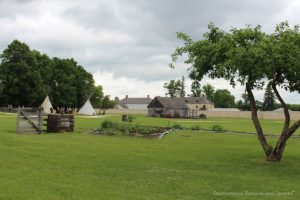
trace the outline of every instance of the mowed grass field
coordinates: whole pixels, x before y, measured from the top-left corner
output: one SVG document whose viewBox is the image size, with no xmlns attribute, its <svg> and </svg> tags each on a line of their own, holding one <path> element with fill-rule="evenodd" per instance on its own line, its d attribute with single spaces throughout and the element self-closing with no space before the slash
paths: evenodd
<svg viewBox="0 0 300 200">
<path fill-rule="evenodd" d="M 162 140 L 116 136 L 103 136 L 90 134 L 90 129 L 99 127 L 102 120 L 107 119 L 120 121 L 121 116 L 111 116 L 96 118 L 76 117 L 75 133 L 29 135 L 15 134 L 16 119 L 14 115 L 0 114 L 0 199 L 47 199 L 51 200 L 62 199 L 135 199 L 139 200 L 148 199 L 287 199 L 300 199 L 300 138 L 290 138 L 282 161 L 274 163 L 265 161 L 260 145 L 255 135 L 212 133 L 201 131 L 175 131 L 165 136 Z M 134 123 L 145 125 L 167 126 L 176 123 L 182 123 L 187 127 L 197 124 L 204 128 L 210 127 L 214 124 L 220 124 L 224 129 L 240 131 L 254 131 L 251 121 L 246 119 L 229 119 L 214 118 L 203 120 L 149 118 L 137 115 Z M 264 120 L 262 124 L 268 133 L 279 133 L 282 122 Z M 274 144 L 276 138 L 268 137 Z"/>
</svg>

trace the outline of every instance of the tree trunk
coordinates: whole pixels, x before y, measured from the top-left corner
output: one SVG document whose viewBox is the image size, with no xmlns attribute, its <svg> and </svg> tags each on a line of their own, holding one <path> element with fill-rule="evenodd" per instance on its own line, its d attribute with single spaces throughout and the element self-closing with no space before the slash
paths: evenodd
<svg viewBox="0 0 300 200">
<path fill-rule="evenodd" d="M 278 141 L 277 141 L 276 145 L 272 151 L 267 157 L 267 160 L 270 161 L 280 161 L 282 157 L 286 144 L 286 142 L 288 138 L 285 137 L 285 135 L 281 135 Z"/>
<path fill-rule="evenodd" d="M 287 141 L 298 128 L 299 128 L 300 124 L 300 120 L 299 120 L 291 126 L 290 125 L 290 116 L 287 105 L 286 105 L 284 101 L 281 97 L 276 87 L 276 85 L 274 81 L 272 83 L 272 87 L 277 97 L 281 104 L 284 109 L 285 121 L 283 129 L 281 135 L 276 144 L 276 145 L 269 156 L 267 158 L 268 161 L 280 161 L 282 157 L 286 144 Z"/>
</svg>

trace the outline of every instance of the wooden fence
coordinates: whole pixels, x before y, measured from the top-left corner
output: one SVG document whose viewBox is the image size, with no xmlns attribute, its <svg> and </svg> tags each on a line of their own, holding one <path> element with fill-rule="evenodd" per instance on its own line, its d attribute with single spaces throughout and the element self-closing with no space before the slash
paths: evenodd
<svg viewBox="0 0 300 200">
<path fill-rule="evenodd" d="M 44 130 L 42 130 L 43 124 L 43 116 L 42 111 L 37 109 L 31 108 L 18 108 L 17 117 L 17 133 L 40 133 Z"/>
</svg>

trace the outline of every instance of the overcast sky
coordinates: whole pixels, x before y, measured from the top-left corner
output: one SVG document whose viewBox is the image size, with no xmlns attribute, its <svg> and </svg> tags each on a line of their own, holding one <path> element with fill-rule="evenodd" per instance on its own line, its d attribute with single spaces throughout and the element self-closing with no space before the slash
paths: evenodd
<svg viewBox="0 0 300 200">
<path fill-rule="evenodd" d="M 47 54 L 52 57 L 73 58 L 88 71 L 92 73 L 97 84 L 103 85 L 105 93 L 122 98 L 126 94 L 132 97 L 141 97 L 149 94 L 153 97 L 158 95 L 163 96 L 165 92 L 162 86 L 165 81 L 179 78 L 183 75 L 187 75 L 187 66 L 179 62 L 174 70 L 167 66 L 171 60 L 170 55 L 180 43 L 176 38 L 176 32 L 182 31 L 191 35 L 193 39 L 200 39 L 202 34 L 207 30 L 207 23 L 212 22 L 226 30 L 232 27 L 242 27 L 246 24 L 262 25 L 265 32 L 272 32 L 276 24 L 287 19 L 292 24 L 300 24 L 300 3 L 296 0 L 254 0 L 250 1 L 236 0 L 131 0 L 22 0 L 0 0 L 0 49 L 1 53 L 15 38 L 26 43 L 32 48 Z M 233 89 L 223 80 L 210 80 L 206 78 L 202 81 L 202 85 L 209 83 L 220 89 L 228 89 L 239 99 L 244 90 L 241 86 Z M 288 103 L 300 103 L 300 94 L 283 92 Z M 263 95 L 263 91 L 258 91 L 257 94 L 260 100 Z M 188 91 L 191 81 L 187 80 Z"/>
</svg>

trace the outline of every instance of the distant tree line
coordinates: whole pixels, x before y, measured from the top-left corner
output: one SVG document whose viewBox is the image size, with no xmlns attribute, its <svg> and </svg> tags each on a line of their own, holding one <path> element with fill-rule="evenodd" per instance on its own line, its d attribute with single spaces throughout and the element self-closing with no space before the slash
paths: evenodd
<svg viewBox="0 0 300 200">
<path fill-rule="evenodd" d="M 32 107 L 39 106 L 47 94 L 50 98 L 52 103 L 55 107 L 63 107 L 80 108 L 89 97 L 94 107 L 102 107 L 102 100 L 104 97 L 102 86 L 95 86 L 92 74 L 87 71 L 73 59 L 63 59 L 55 57 L 51 58 L 47 55 L 35 50 L 31 50 L 28 45 L 17 40 L 14 40 L 3 52 L 0 56 L 1 61 L 0 66 L 0 106 L 4 106 L 11 105 L 15 107 L 19 106 Z"/>
<path fill-rule="evenodd" d="M 204 95 L 215 104 L 215 107 L 226 108 L 230 108 L 235 107 L 235 98 L 228 90 L 224 89 L 219 89 L 215 90 L 213 86 L 209 84 L 205 85 L 201 88 L 201 86 L 200 82 L 196 81 L 194 81 L 191 86 L 191 94 L 187 95 L 189 96 L 196 97 L 201 97 L 199 96 Z M 185 85 L 185 80 L 184 75 L 181 80 L 171 80 L 168 82 L 164 83 L 164 87 L 167 91 L 166 96 L 175 97 L 184 97 L 186 96 Z"/>
<path fill-rule="evenodd" d="M 243 111 L 250 111 L 248 95 L 244 92 L 241 96 L 241 100 L 235 101 L 235 98 L 228 89 L 215 89 L 215 87 L 210 84 L 203 85 L 202 88 L 199 81 L 194 81 L 191 86 L 191 94 L 188 94 L 188 96 L 196 97 L 200 97 L 202 95 L 206 96 L 206 98 L 213 102 L 216 108 L 237 108 Z M 282 104 L 276 103 L 276 97 L 270 85 L 266 86 L 264 95 L 263 102 L 256 100 L 256 106 L 259 110 L 266 111 L 271 111 L 281 107 Z M 168 82 L 164 83 L 164 87 L 167 91 L 166 96 L 175 97 L 184 97 L 186 93 L 185 90 L 185 80 L 183 76 L 182 79 L 176 80 L 172 80 Z M 300 111 L 300 105 L 294 104 L 287 104 L 290 110 L 296 111 Z"/>
</svg>

